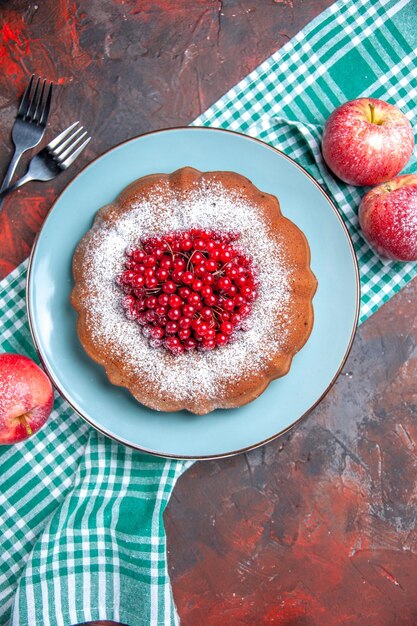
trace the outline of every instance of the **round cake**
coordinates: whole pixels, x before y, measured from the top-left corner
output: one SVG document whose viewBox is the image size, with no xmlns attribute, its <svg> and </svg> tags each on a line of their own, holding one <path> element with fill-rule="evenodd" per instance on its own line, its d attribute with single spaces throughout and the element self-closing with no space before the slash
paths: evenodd
<svg viewBox="0 0 417 626">
<path fill-rule="evenodd" d="M 74 288 L 70 299 L 78 314 L 78 335 L 87 354 L 104 368 L 111 383 L 126 387 L 140 403 L 157 410 L 174 411 L 184 409 L 197 414 L 204 414 L 218 408 L 235 408 L 252 401 L 262 393 L 271 381 L 288 373 L 293 357 L 307 341 L 313 326 L 312 300 L 318 283 L 310 268 L 310 250 L 305 236 L 296 225 L 282 215 L 277 198 L 258 189 L 246 178 L 233 172 L 201 172 L 188 166 L 169 174 L 153 174 L 139 179 L 124 189 L 115 202 L 99 210 L 92 226 L 77 247 L 73 261 Z"/>
</svg>

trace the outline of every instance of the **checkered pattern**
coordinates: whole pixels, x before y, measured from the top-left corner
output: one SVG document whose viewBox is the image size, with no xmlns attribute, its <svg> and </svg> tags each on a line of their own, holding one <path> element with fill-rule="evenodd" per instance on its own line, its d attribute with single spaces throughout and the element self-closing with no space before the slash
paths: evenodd
<svg viewBox="0 0 417 626">
<path fill-rule="evenodd" d="M 88 427 L 57 395 L 54 411 L 45 428 L 26 442 L 0 450 L 0 625 L 65 626 L 94 619 L 112 619 L 134 626 L 177 624 L 166 565 L 166 549 L 162 515 L 177 478 L 190 464 L 147 457 L 110 441 Z M 340 0 L 214 105 L 194 123 L 227 128 L 254 135 L 283 150 L 310 171 L 334 198 L 352 235 L 360 265 L 362 285 L 361 322 L 416 274 L 416 266 L 382 263 L 372 254 L 358 233 L 356 211 L 362 191 L 334 181 L 322 161 L 319 147 L 322 124 L 330 111 L 342 101 L 367 94 L 397 103 L 414 123 L 417 106 L 417 5 L 411 0 Z M 25 315 L 24 290 L 26 271 L 25 263 L 0 284 L 0 351 L 20 352 L 35 358 Z M 415 171 L 415 161 L 411 161 L 408 171 Z"/>
<path fill-rule="evenodd" d="M 112 619 L 131 625 L 164 625 L 177 623 L 166 564 L 166 546 L 162 515 L 177 478 L 190 463 L 159 459 L 137 453 L 106 438 L 87 426 L 57 394 L 54 410 L 47 424 L 36 436 L 21 444 L 1 448 L 0 495 L 0 624 L 52 626 L 66 626 L 94 619 Z M 26 262 L 0 284 L 0 352 L 20 352 L 36 359 L 27 323 L 25 305 Z"/>
<path fill-rule="evenodd" d="M 383 262 L 375 256 L 358 230 L 357 209 L 364 190 L 336 181 L 329 173 L 322 159 L 320 147 L 323 124 L 332 110 L 344 101 L 358 97 L 370 96 L 383 99 L 399 106 L 415 126 L 417 115 L 417 3 L 412 0 L 349 0 L 335 3 L 195 121 L 194 124 L 225 128 L 252 135 L 280 149 L 307 169 L 329 193 L 338 207 L 351 235 L 359 262 L 362 294 L 360 321 L 364 321 L 417 274 L 417 265 Z M 408 164 L 406 172 L 417 172 L 417 161 L 415 155 Z"/>
</svg>

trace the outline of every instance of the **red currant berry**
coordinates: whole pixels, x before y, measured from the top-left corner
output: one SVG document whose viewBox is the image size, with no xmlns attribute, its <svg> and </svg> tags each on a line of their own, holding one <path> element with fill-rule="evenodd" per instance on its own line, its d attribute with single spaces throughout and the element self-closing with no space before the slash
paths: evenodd
<svg viewBox="0 0 417 626">
<path fill-rule="evenodd" d="M 194 272 L 197 277 L 203 277 L 206 272 L 205 265 L 202 263 L 196 266 L 195 267 Z"/>
<path fill-rule="evenodd" d="M 166 281 L 162 287 L 162 290 L 167 294 L 171 294 L 175 293 L 177 287 L 175 283 L 172 281 Z"/>
<path fill-rule="evenodd" d="M 232 280 L 236 279 L 236 278 L 239 274 L 237 269 L 236 266 L 231 266 L 226 268 L 226 275 Z"/>
<path fill-rule="evenodd" d="M 138 325 L 144 326 L 146 323 L 147 325 L 146 314 L 145 312 L 144 312 L 142 312 L 138 314 L 137 321 L 140 324 Z"/>
<path fill-rule="evenodd" d="M 178 289 L 178 293 L 181 298 L 185 300 L 190 295 L 191 291 L 192 290 L 187 287 L 181 287 Z"/>
<path fill-rule="evenodd" d="M 239 308 L 237 312 L 243 317 L 241 318 L 245 317 L 250 314 L 251 310 L 251 307 L 247 304 L 245 304 L 240 307 Z"/>
<path fill-rule="evenodd" d="M 164 250 L 162 248 L 158 247 L 153 250 L 153 254 L 157 260 L 162 258 L 164 254 Z"/>
<path fill-rule="evenodd" d="M 247 298 L 251 297 L 252 293 L 252 289 L 248 286 L 244 286 L 240 288 L 240 292 L 243 297 Z"/>
<path fill-rule="evenodd" d="M 231 311 L 234 309 L 235 305 L 234 300 L 232 299 L 225 299 L 223 303 L 223 308 L 227 311 Z"/>
<path fill-rule="evenodd" d="M 150 296 L 146 298 L 145 302 L 145 306 L 150 309 L 154 309 L 156 308 L 158 303 L 158 299 L 154 296 Z"/>
<path fill-rule="evenodd" d="M 164 344 L 172 353 L 177 355 L 182 353 L 184 350 L 184 348 L 178 338 L 174 337 L 170 337 L 165 340 L 165 344 Z"/>
<path fill-rule="evenodd" d="M 128 309 L 129 309 L 135 305 L 135 300 L 134 296 L 128 295 L 124 297 L 122 302 L 123 304 L 123 308 Z"/>
<path fill-rule="evenodd" d="M 157 317 L 156 312 L 152 309 L 148 309 L 146 312 L 146 320 L 150 323 L 157 321 Z"/>
<path fill-rule="evenodd" d="M 204 338 L 202 342 L 202 348 L 207 351 L 213 350 L 214 349 L 216 345 L 216 341 L 213 339 Z"/>
<path fill-rule="evenodd" d="M 128 270 L 122 273 L 122 282 L 127 284 L 131 282 L 135 275 L 133 271 L 132 270 Z"/>
<path fill-rule="evenodd" d="M 215 277 L 213 274 L 205 273 L 203 277 L 202 278 L 205 285 L 213 285 L 215 281 Z"/>
<path fill-rule="evenodd" d="M 233 324 L 230 322 L 225 322 L 222 322 L 220 326 L 220 330 L 226 335 L 230 335 L 233 331 Z"/>
<path fill-rule="evenodd" d="M 177 322 L 172 320 L 168 321 L 167 322 L 165 328 L 166 335 L 167 334 L 172 335 L 176 333 L 178 331 L 179 327 Z"/>
<path fill-rule="evenodd" d="M 148 255 L 144 257 L 143 263 L 145 266 L 146 267 L 154 267 L 156 264 L 156 258 L 152 255 Z"/>
<path fill-rule="evenodd" d="M 164 281 L 168 279 L 169 273 L 167 269 L 160 267 L 156 272 L 156 276 L 159 281 Z"/>
<path fill-rule="evenodd" d="M 234 326 L 236 326 L 242 321 L 242 317 L 239 313 L 235 313 L 231 316 L 230 321 Z"/>
<path fill-rule="evenodd" d="M 185 270 L 186 266 L 186 264 L 183 258 L 180 257 L 180 258 L 175 259 L 173 266 L 174 266 L 174 269 L 181 270 Z"/>
<path fill-rule="evenodd" d="M 172 272 L 171 276 L 172 280 L 178 283 L 182 282 L 182 277 L 184 272 L 182 270 L 174 269 Z"/>
<path fill-rule="evenodd" d="M 233 254 L 231 250 L 227 249 L 223 249 L 221 252 L 220 257 L 221 261 L 225 262 L 226 263 L 230 261 L 233 258 Z"/>
<path fill-rule="evenodd" d="M 155 308 L 155 311 L 159 318 L 167 315 L 167 310 L 168 310 L 166 306 L 162 306 L 160 305 Z"/>
<path fill-rule="evenodd" d="M 193 254 L 190 258 L 193 264 L 197 265 L 203 262 L 205 259 L 204 255 L 199 251 L 197 251 L 193 253 Z"/>
<path fill-rule="evenodd" d="M 155 339 L 160 339 L 164 336 L 165 332 L 163 328 L 160 326 L 154 326 L 151 330 L 151 336 Z"/>
<path fill-rule="evenodd" d="M 195 311 L 195 307 L 189 304 L 186 304 L 182 306 L 182 313 L 185 318 L 190 318 L 194 315 Z"/>
<path fill-rule="evenodd" d="M 151 334 L 151 330 L 152 326 L 151 324 L 146 324 L 146 325 L 142 327 L 142 334 L 144 337 L 149 338 Z"/>
<path fill-rule="evenodd" d="M 179 327 L 182 329 L 187 329 L 191 326 L 192 320 L 192 318 L 188 317 L 181 317 L 179 321 Z"/>
<path fill-rule="evenodd" d="M 241 294 L 236 294 L 234 297 L 235 306 L 238 307 L 244 304 L 245 304 L 246 300 Z"/>
<path fill-rule="evenodd" d="M 165 293 L 163 293 L 158 296 L 158 303 L 162 306 L 167 306 L 169 302 L 169 295 Z"/>
<path fill-rule="evenodd" d="M 145 283 L 148 288 L 153 288 L 157 286 L 158 285 L 158 281 L 156 277 L 155 276 L 151 276 L 147 278 L 146 279 Z"/>
<path fill-rule="evenodd" d="M 211 272 L 212 272 L 216 271 L 217 267 L 217 262 L 213 259 L 207 259 L 205 262 L 205 267 L 206 271 Z"/>
<path fill-rule="evenodd" d="M 200 335 L 205 336 L 207 332 L 208 332 L 210 328 L 208 324 L 206 322 L 202 321 L 201 321 L 196 330 L 197 330 Z"/>
<path fill-rule="evenodd" d="M 212 288 L 209 285 L 205 285 L 201 290 L 201 294 L 203 298 L 207 298 L 211 296 L 213 292 Z"/>
<path fill-rule="evenodd" d="M 188 285 L 192 283 L 194 279 L 194 275 L 193 273 L 189 271 L 185 271 L 183 275 L 182 276 L 182 281 L 184 284 L 188 284 Z"/>
<path fill-rule="evenodd" d="M 211 294 L 210 296 L 204 298 L 205 302 L 206 305 L 210 307 L 213 306 L 215 306 L 218 302 L 218 298 L 215 294 Z"/>
<path fill-rule="evenodd" d="M 206 245 L 204 239 L 200 238 L 198 238 L 194 240 L 194 249 L 197 250 L 204 250 Z"/>
<path fill-rule="evenodd" d="M 145 283 L 145 278 L 144 276 L 140 274 L 136 274 L 132 280 L 131 282 L 133 287 L 138 288 L 143 287 Z"/>
<path fill-rule="evenodd" d="M 189 338 L 191 333 L 190 329 L 188 328 L 183 328 L 185 329 L 180 329 L 178 332 L 178 336 L 181 341 L 183 341 Z"/>
<path fill-rule="evenodd" d="M 181 243 L 181 246 L 182 250 L 186 252 L 192 249 L 193 245 L 193 244 L 192 240 L 188 238 L 184 238 Z"/>
<path fill-rule="evenodd" d="M 195 291 L 200 291 L 203 287 L 204 284 L 202 280 L 200 279 L 195 279 L 192 284 L 192 289 Z"/>
<path fill-rule="evenodd" d="M 204 320 L 208 321 L 212 319 L 213 315 L 212 310 L 210 307 L 203 307 L 201 311 L 201 316 Z"/>
<path fill-rule="evenodd" d="M 223 346 L 227 344 L 228 342 L 228 336 L 223 333 L 218 333 L 216 336 L 216 344 L 219 346 Z"/>
<path fill-rule="evenodd" d="M 160 261 L 160 267 L 166 269 L 170 269 L 172 265 L 172 260 L 171 256 L 164 256 Z"/>
<path fill-rule="evenodd" d="M 137 249 L 132 252 L 131 256 L 136 263 L 142 263 L 146 256 L 146 254 L 143 250 L 139 249 Z"/>
<path fill-rule="evenodd" d="M 193 292 L 188 296 L 187 301 L 190 305 L 196 306 L 201 301 L 200 296 L 198 293 Z"/>
<path fill-rule="evenodd" d="M 193 338 L 189 338 L 185 340 L 183 345 L 186 350 L 193 350 L 196 348 L 197 344 L 197 343 Z"/>
<path fill-rule="evenodd" d="M 180 319 L 181 315 L 181 309 L 177 308 L 170 308 L 168 311 L 168 316 L 171 320 L 176 321 Z"/>
<path fill-rule="evenodd" d="M 219 318 L 220 322 L 229 321 L 230 319 L 230 313 L 226 312 L 227 311 L 223 311 L 219 314 Z"/>
<path fill-rule="evenodd" d="M 229 278 L 225 277 L 220 277 L 217 283 L 218 288 L 222 290 L 226 291 L 230 288 L 232 284 Z"/>
<path fill-rule="evenodd" d="M 171 295 L 169 298 L 169 306 L 173 308 L 179 308 L 183 303 L 180 297 L 176 295 Z"/>
</svg>

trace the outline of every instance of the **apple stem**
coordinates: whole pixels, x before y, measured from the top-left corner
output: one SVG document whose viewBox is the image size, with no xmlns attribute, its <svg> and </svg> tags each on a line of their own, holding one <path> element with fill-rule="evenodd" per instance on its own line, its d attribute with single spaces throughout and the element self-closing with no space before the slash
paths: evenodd
<svg viewBox="0 0 417 626">
<path fill-rule="evenodd" d="M 26 416 L 22 416 L 22 421 L 26 429 L 27 433 L 29 436 L 33 434 L 32 428 L 31 427 L 28 422 L 26 418 Z"/>
<path fill-rule="evenodd" d="M 375 108 L 374 104 L 370 103 L 368 105 L 370 109 L 371 117 L 371 123 L 375 123 L 374 118 L 374 114 Z"/>
<path fill-rule="evenodd" d="M 385 184 L 384 186 L 386 191 L 389 192 L 393 191 L 392 190 L 391 186 L 389 184 Z"/>
<path fill-rule="evenodd" d="M 33 431 L 26 417 L 27 414 L 24 414 L 20 416 L 19 419 L 26 429 L 26 431 L 28 435 L 29 436 L 33 434 Z"/>
</svg>

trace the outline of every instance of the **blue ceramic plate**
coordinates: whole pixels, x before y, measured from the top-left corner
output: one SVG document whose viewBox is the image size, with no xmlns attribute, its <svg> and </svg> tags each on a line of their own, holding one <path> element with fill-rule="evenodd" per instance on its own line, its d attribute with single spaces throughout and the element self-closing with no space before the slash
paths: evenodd
<svg viewBox="0 0 417 626">
<path fill-rule="evenodd" d="M 337 210 L 315 181 L 297 164 L 280 152 L 257 140 L 228 131 L 203 128 L 181 128 L 150 133 L 119 145 L 93 162 L 77 176 L 59 197 L 45 222 L 32 253 L 28 282 L 28 311 L 33 337 L 41 359 L 56 387 L 78 413 L 93 426 L 110 437 L 141 450 L 169 457 L 207 458 L 226 456 L 255 447 L 281 434 L 312 409 L 329 389 L 340 371 L 349 351 L 357 324 L 359 297 L 357 264 L 351 242 Z M 231 170 L 246 176 L 260 189 L 279 197 L 283 213 L 300 227 L 307 237 L 312 252 L 312 268 L 318 280 L 318 289 L 314 299 L 315 321 L 310 339 L 294 360 L 289 374 L 277 380 L 254 402 L 235 410 L 218 410 L 202 417 L 185 412 L 160 413 L 141 406 L 126 390 L 109 384 L 103 369 L 86 355 L 78 339 L 75 313 L 68 301 L 72 287 L 71 262 L 76 245 L 91 225 L 97 210 L 114 199 L 124 187 L 139 177 L 156 172 L 170 172 L 187 165 L 202 170 Z"/>
</svg>

